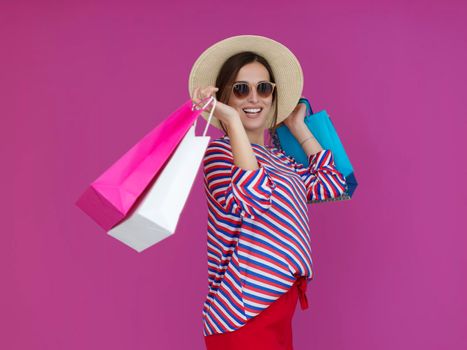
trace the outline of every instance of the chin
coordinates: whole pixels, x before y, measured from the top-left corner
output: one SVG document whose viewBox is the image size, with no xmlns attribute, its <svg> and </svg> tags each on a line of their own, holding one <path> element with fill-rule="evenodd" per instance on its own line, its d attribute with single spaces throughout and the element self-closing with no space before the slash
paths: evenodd
<svg viewBox="0 0 467 350">
<path fill-rule="evenodd" d="M 252 120 L 244 119 L 243 122 L 245 129 L 249 129 L 250 130 L 262 128 L 266 127 L 265 122 L 264 120 L 259 120 L 261 119 L 256 120 Z"/>
<path fill-rule="evenodd" d="M 267 115 L 266 113 L 264 114 L 254 118 L 250 118 L 246 115 L 242 115 L 241 120 L 242 118 L 242 121 L 245 126 L 249 125 L 254 127 L 255 128 L 262 126 L 266 127 L 267 123 L 266 117 Z"/>
</svg>

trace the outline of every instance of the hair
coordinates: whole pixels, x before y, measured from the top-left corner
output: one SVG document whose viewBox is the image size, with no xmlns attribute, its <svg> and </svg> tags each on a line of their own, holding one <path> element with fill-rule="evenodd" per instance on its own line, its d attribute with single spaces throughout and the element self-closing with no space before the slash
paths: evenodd
<svg viewBox="0 0 467 350">
<path fill-rule="evenodd" d="M 234 82 L 237 75 L 241 68 L 246 65 L 253 62 L 257 62 L 263 65 L 269 73 L 270 79 L 271 82 L 275 83 L 275 78 L 271 66 L 265 58 L 253 52 L 245 51 L 234 55 L 227 59 L 222 66 L 217 77 L 215 86 L 219 89 L 216 93 L 216 99 L 221 102 L 227 104 L 230 98 L 231 92 L 232 92 L 231 87 Z M 272 140 L 276 137 L 277 121 L 278 104 L 277 93 L 277 86 L 273 93 L 273 104 L 275 105 L 275 109 L 271 124 L 268 128 L 269 134 Z M 228 134 L 221 121 L 220 124 L 225 134 Z"/>
</svg>

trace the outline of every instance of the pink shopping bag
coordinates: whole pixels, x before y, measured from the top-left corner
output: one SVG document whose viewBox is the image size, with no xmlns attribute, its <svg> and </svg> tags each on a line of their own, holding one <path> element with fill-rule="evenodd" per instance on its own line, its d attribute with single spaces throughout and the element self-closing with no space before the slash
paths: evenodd
<svg viewBox="0 0 467 350">
<path fill-rule="evenodd" d="M 154 177 L 158 174 L 199 115 L 214 100 L 206 99 L 207 103 L 200 109 L 194 108 L 190 99 L 180 107 L 150 132 L 91 184 L 77 200 L 76 205 L 92 218 L 97 224 L 107 231 L 123 220 L 137 200 Z"/>
</svg>

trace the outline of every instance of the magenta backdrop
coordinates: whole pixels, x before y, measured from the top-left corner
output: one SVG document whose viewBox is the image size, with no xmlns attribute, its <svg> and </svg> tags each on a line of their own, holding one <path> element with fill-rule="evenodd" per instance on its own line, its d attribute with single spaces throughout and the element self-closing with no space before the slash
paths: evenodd
<svg viewBox="0 0 467 350">
<path fill-rule="evenodd" d="M 305 311 L 297 308 L 294 321 L 295 349 L 393 350 L 398 349 L 467 349 L 467 288 L 466 113 L 466 3 L 461 1 L 290 1 L 284 6 L 265 1 L 212 2 L 90 1 L 63 2 L 45 1 L 3 1 L 0 6 L 0 83 L 1 133 L 3 238 L 0 248 L 2 286 L 0 290 L 0 349 L 203 349 L 201 310 L 207 291 L 206 238 L 207 209 L 200 171 L 175 235 L 139 254 L 102 231 L 74 203 L 85 187 L 161 120 L 188 99 L 187 79 L 193 62 L 204 49 L 215 42 L 231 35 L 256 34 L 268 36 L 287 45 L 301 61 L 305 76 L 304 92 L 316 111 L 324 109 L 331 115 L 356 171 L 360 185 L 351 201 L 310 206 L 312 247 L 316 277 L 307 290 L 311 307 Z M 210 128 L 210 136 L 217 137 L 221 133 Z"/>
</svg>

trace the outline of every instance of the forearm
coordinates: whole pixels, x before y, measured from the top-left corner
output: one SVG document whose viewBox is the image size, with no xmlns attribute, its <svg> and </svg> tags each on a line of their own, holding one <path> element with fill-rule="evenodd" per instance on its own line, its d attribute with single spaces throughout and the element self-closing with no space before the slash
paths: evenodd
<svg viewBox="0 0 467 350">
<path fill-rule="evenodd" d="M 322 147 L 308 128 L 305 123 L 300 123 L 290 129 L 290 130 L 293 135 L 301 145 L 304 151 L 308 157 L 313 154 L 317 153 L 323 149 Z M 300 142 L 305 141 L 302 143 Z"/>
<path fill-rule="evenodd" d="M 254 170 L 259 168 L 257 160 L 245 130 L 242 123 L 240 119 L 230 122 L 227 127 L 227 131 L 229 136 L 235 165 L 243 169 L 250 170 Z"/>
</svg>

